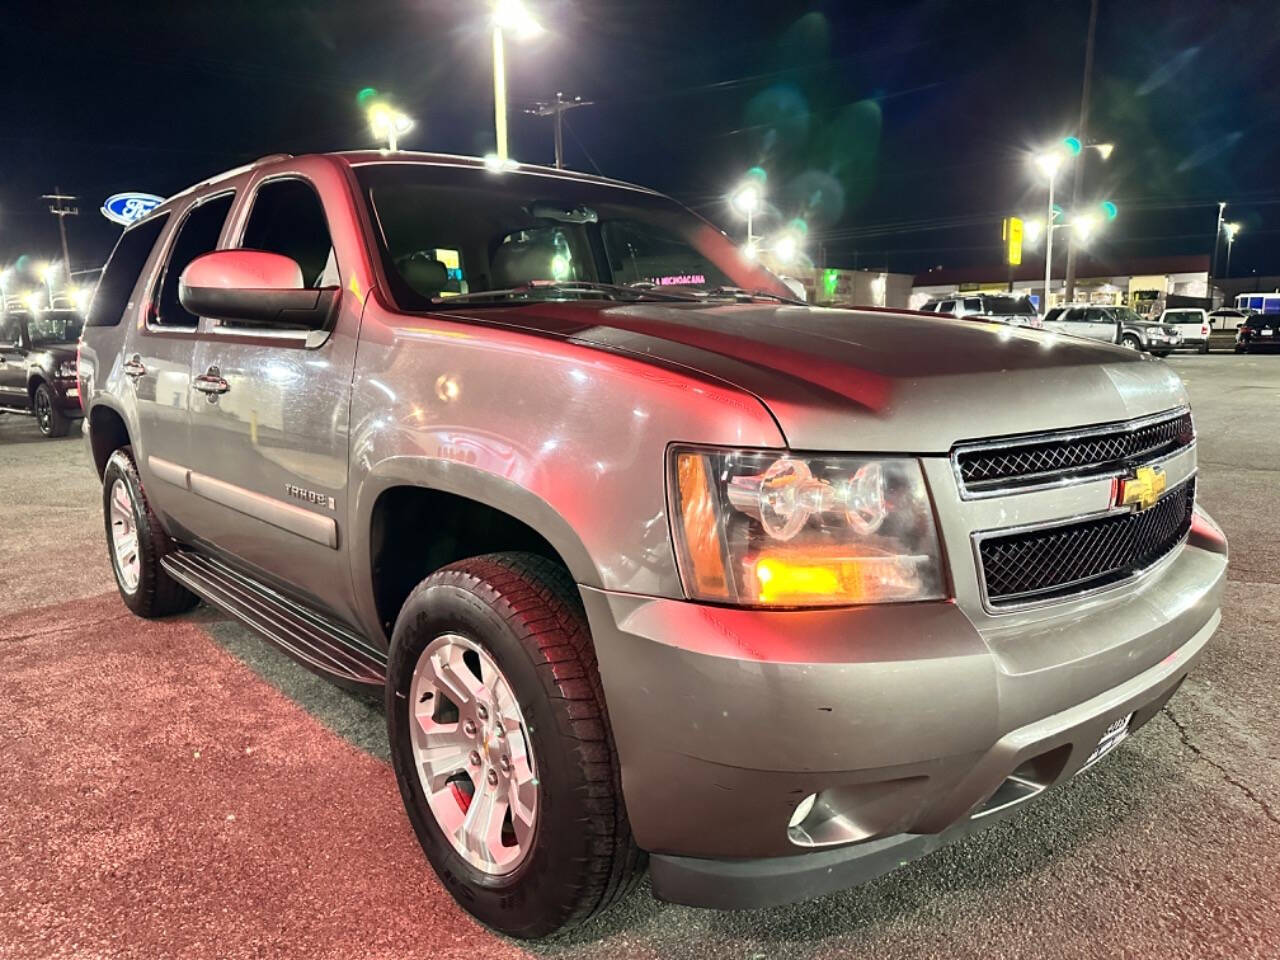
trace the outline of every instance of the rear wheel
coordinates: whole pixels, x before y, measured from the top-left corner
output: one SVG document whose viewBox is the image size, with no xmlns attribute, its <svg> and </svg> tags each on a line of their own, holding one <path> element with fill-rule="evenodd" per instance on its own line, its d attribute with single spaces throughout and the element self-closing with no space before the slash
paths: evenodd
<svg viewBox="0 0 1280 960">
<path fill-rule="evenodd" d="M 1199 347 L 1199 354 L 1205 354 L 1209 353 L 1209 344 L 1206 340 L 1205 342 L 1201 343 Z"/>
<path fill-rule="evenodd" d="M 124 446 L 111 454 L 103 474 L 103 497 L 105 526 L 111 561 L 119 592 L 126 606 L 140 617 L 155 618 L 182 612 L 194 606 L 199 599 L 166 573 L 160 560 L 173 549 L 172 542 L 163 531 L 148 502 L 129 448 Z"/>
<path fill-rule="evenodd" d="M 53 392 L 47 383 L 42 382 L 37 385 L 33 395 L 33 410 L 40 432 L 45 436 L 51 438 L 63 437 L 67 434 L 69 427 L 69 420 L 56 404 Z"/>
<path fill-rule="evenodd" d="M 388 674 L 386 708 L 393 763 L 407 813 L 427 857 L 454 898 L 479 920 L 512 937 L 541 937 L 576 926 L 623 897 L 644 860 L 632 839 L 622 800 L 619 772 L 585 615 L 574 583 L 562 566 L 529 554 L 501 553 L 472 558 L 441 569 L 422 582 L 403 605 L 394 630 Z"/>
</svg>

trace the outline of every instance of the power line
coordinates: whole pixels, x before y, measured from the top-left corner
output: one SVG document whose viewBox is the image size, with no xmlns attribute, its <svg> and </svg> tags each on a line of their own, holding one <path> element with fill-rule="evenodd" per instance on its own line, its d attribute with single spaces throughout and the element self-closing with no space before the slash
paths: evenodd
<svg viewBox="0 0 1280 960">
<path fill-rule="evenodd" d="M 582 141 L 568 123 L 567 118 L 564 122 L 564 128 L 568 131 L 595 171 L 597 175 L 603 176 L 601 169 L 587 149 Z"/>
</svg>

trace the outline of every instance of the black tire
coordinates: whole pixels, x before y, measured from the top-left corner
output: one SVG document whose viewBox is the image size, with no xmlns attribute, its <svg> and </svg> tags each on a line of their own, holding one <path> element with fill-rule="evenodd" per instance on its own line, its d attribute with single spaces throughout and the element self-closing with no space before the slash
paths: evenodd
<svg viewBox="0 0 1280 960">
<path fill-rule="evenodd" d="M 1170 355 L 1171 351 L 1164 350 L 1162 351 L 1151 351 L 1152 355 L 1162 359 L 1166 358 Z"/>
<path fill-rule="evenodd" d="M 1136 336 L 1130 335 L 1126 335 L 1121 338 L 1120 343 L 1121 346 L 1137 351 L 1141 351 L 1142 347 L 1141 341 Z"/>
<path fill-rule="evenodd" d="M 1198 352 L 1203 355 L 1204 354 L 1208 354 L 1210 349 L 1209 347 L 1209 343 L 1206 341 L 1199 346 Z"/>
<path fill-rule="evenodd" d="M 183 612 L 198 604 L 198 598 L 164 571 L 159 561 L 175 547 L 161 527 L 148 502 L 129 447 L 122 447 L 113 452 L 108 460 L 103 477 L 103 498 L 104 522 L 109 555 L 120 595 L 125 604 L 133 613 L 146 618 L 158 618 Z M 139 563 L 139 578 L 136 587 L 131 590 L 126 586 L 113 546 L 111 496 L 117 480 L 123 483 L 130 496 L 136 532 Z"/>
<path fill-rule="evenodd" d="M 565 568 L 545 558 L 523 553 L 497 553 L 466 559 L 436 571 L 413 590 L 400 611 L 393 634 L 386 692 L 386 711 L 393 764 L 406 810 L 422 848 L 446 888 L 461 906 L 482 922 L 507 935 L 520 938 L 544 937 L 575 927 L 623 898 L 640 874 L 646 858 L 633 841 L 622 798 L 619 769 L 587 621 L 576 586 Z M 524 715 L 538 771 L 539 810 L 530 851 L 511 873 L 498 877 L 476 869 L 456 851 L 427 804 L 411 747 L 409 690 L 420 655 L 431 641 L 445 633 L 456 633 L 482 646 L 509 682 Z"/>
<path fill-rule="evenodd" d="M 46 382 L 39 382 L 32 396 L 32 407 L 40 432 L 47 438 L 57 438 L 66 436 L 69 430 L 70 420 L 59 408 L 52 390 Z"/>
</svg>

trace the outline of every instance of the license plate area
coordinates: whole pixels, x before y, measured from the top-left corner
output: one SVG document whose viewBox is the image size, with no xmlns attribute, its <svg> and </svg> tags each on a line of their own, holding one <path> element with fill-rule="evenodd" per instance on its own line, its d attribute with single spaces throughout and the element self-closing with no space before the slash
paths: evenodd
<svg viewBox="0 0 1280 960">
<path fill-rule="evenodd" d="M 1083 765 L 1082 770 L 1088 768 L 1110 752 L 1128 737 L 1133 713 L 1129 713 L 1111 723 L 1101 737 L 1097 745 Z"/>
</svg>

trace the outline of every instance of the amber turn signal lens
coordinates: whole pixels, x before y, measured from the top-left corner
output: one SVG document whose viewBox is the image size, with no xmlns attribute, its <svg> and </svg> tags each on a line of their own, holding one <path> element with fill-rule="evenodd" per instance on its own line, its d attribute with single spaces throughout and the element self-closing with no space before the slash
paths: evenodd
<svg viewBox="0 0 1280 960">
<path fill-rule="evenodd" d="M 718 519 L 704 456 L 692 453 L 680 453 L 677 459 L 677 475 L 681 504 L 680 514 L 687 553 L 692 565 L 691 574 L 701 596 L 728 598 L 728 587 L 720 542 Z"/>
</svg>

